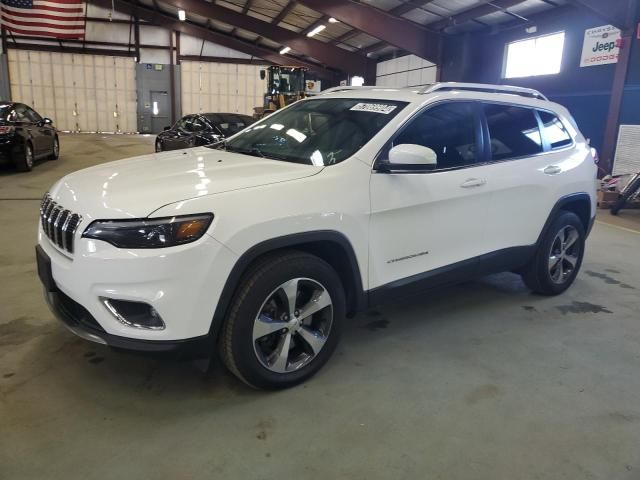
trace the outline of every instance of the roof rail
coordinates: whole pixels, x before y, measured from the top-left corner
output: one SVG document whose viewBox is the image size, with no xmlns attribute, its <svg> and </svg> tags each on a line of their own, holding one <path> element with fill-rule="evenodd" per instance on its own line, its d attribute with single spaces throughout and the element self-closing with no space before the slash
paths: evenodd
<svg viewBox="0 0 640 480">
<path fill-rule="evenodd" d="M 500 85 L 469 83 L 447 82 L 441 82 L 424 87 L 419 93 L 422 94 L 428 94 L 440 91 L 462 90 L 489 93 L 505 93 L 517 95 L 548 101 L 548 98 L 537 90 L 523 87 Z"/>
<path fill-rule="evenodd" d="M 320 92 L 321 94 L 332 93 L 343 91 L 358 90 L 369 90 L 377 88 L 376 86 L 338 86 L 336 87 L 332 87 L 327 89 Z"/>
</svg>

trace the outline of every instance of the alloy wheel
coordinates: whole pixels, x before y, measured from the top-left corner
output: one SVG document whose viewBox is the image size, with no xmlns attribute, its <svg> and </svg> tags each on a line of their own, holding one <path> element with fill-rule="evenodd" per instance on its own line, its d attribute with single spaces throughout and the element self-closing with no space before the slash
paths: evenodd
<svg viewBox="0 0 640 480">
<path fill-rule="evenodd" d="M 254 351 L 262 366 L 275 373 L 287 373 L 298 370 L 307 365 L 318 355 L 328 340 L 333 320 L 333 307 L 332 300 L 326 288 L 317 281 L 306 278 L 296 278 L 284 283 L 270 293 L 262 305 L 254 321 L 252 336 Z"/>
<path fill-rule="evenodd" d="M 53 150 L 53 154 L 54 158 L 58 158 L 59 154 L 59 142 L 57 138 L 55 140 L 54 138 Z"/>
<path fill-rule="evenodd" d="M 162 151 L 162 147 L 161 142 L 157 141 L 155 145 L 155 150 L 156 152 L 160 152 Z"/>
<path fill-rule="evenodd" d="M 548 264 L 548 269 L 551 280 L 557 284 L 563 284 L 570 279 L 577 266 L 580 257 L 580 253 L 581 246 L 579 240 L 580 235 L 578 231 L 575 227 L 569 225 L 561 229 L 557 234 L 552 243 Z"/>
</svg>

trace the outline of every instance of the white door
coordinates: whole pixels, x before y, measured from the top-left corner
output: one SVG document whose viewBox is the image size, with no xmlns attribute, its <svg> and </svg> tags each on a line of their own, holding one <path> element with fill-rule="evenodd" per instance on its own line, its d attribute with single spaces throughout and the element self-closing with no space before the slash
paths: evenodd
<svg viewBox="0 0 640 480">
<path fill-rule="evenodd" d="M 182 115 L 197 113 L 238 113 L 252 116 L 254 107 L 263 106 L 263 99 L 266 92 L 266 80 L 260 79 L 260 70 L 266 66 L 209 62 L 182 61 L 181 66 Z"/>
<path fill-rule="evenodd" d="M 15 50 L 9 49 L 9 66 L 12 100 L 24 103 L 31 106 L 43 116 L 52 118 L 57 129 L 65 131 L 100 132 L 137 132 L 136 113 L 135 65 L 133 58 L 95 55 L 73 54 Z"/>
<path fill-rule="evenodd" d="M 569 183 L 566 178 L 576 166 L 574 159 L 563 150 L 572 144 L 572 139 L 555 115 L 542 112 L 542 123 L 549 131 L 546 137 L 551 140 L 546 153 L 539 127 L 538 119 L 534 109 L 507 105 L 489 104 L 484 106 L 489 133 L 492 161 L 486 168 L 492 193 L 491 203 L 487 217 L 488 241 L 490 249 L 495 252 L 509 248 L 531 246 L 536 242 L 555 203 L 561 195 L 560 190 Z"/>
<path fill-rule="evenodd" d="M 491 194 L 487 186 L 485 167 L 478 164 L 481 155 L 478 147 L 482 138 L 478 106 L 472 103 L 453 102 L 433 107 L 422 113 L 405 128 L 392 144 L 417 144 L 433 149 L 439 158 L 436 170 L 428 173 L 373 173 L 371 178 L 370 269 L 370 288 L 375 288 L 402 279 L 468 260 L 487 252 L 485 236 L 485 223 L 488 202 Z"/>
</svg>

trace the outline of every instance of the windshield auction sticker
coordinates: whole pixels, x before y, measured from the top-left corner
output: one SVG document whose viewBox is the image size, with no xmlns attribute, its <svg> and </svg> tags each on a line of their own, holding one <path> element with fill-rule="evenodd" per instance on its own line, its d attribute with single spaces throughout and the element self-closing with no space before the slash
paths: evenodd
<svg viewBox="0 0 640 480">
<path fill-rule="evenodd" d="M 383 114 L 387 115 L 394 111 L 398 107 L 395 105 L 384 104 L 374 103 L 359 103 L 350 108 L 350 110 L 355 111 L 361 111 L 366 112 Z"/>
</svg>

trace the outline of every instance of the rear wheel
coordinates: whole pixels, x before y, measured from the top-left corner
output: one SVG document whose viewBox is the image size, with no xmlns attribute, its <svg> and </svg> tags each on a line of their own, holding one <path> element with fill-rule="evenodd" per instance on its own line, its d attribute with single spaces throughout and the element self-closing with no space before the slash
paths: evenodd
<svg viewBox="0 0 640 480">
<path fill-rule="evenodd" d="M 233 301 L 220 337 L 219 350 L 224 363 L 237 377 L 252 387 L 267 389 L 286 388 L 297 384 L 313 376 L 328 360 L 337 345 L 345 312 L 345 296 L 339 277 L 332 267 L 319 258 L 302 252 L 289 252 L 268 257 L 256 264 L 245 276 Z"/>
<path fill-rule="evenodd" d="M 568 289 L 574 281 L 579 271 L 583 259 L 586 235 L 584 227 L 578 216 L 571 212 L 561 212 L 545 233 L 534 257 L 522 271 L 522 277 L 526 285 L 536 293 L 543 295 L 557 295 Z"/>
<path fill-rule="evenodd" d="M 34 163 L 34 155 L 33 148 L 30 142 L 24 144 L 23 149 L 18 150 L 14 153 L 13 160 L 17 170 L 22 172 L 31 171 L 33 167 Z"/>
</svg>

